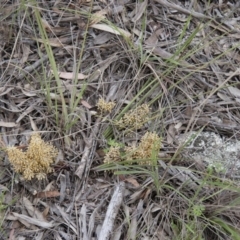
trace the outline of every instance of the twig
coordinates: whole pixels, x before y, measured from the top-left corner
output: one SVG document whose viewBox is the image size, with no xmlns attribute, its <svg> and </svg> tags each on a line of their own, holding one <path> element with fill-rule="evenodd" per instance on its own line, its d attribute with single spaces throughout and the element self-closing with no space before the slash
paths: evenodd
<svg viewBox="0 0 240 240">
<path fill-rule="evenodd" d="M 75 170 L 75 175 L 80 179 L 78 180 L 77 181 L 77 188 L 75 188 L 76 192 L 78 192 L 75 199 L 77 200 L 77 199 L 81 198 L 85 188 L 85 184 L 88 179 L 88 175 L 92 164 L 93 159 L 96 149 L 97 141 L 96 137 L 98 132 L 99 132 L 99 119 L 98 119 L 95 124 L 96 124 L 90 137 L 89 136 L 89 140 L 84 149 L 84 152 L 79 165 L 76 171 Z"/>
<path fill-rule="evenodd" d="M 117 216 L 120 206 L 122 202 L 123 197 L 125 188 L 125 184 L 124 182 L 120 182 L 122 183 L 118 184 L 116 189 L 113 195 L 109 205 L 107 211 L 102 227 L 99 235 L 99 239 L 104 240 L 108 240 L 113 230 L 113 228 L 116 216 Z"/>
<path fill-rule="evenodd" d="M 32 72 L 41 66 L 42 66 L 42 63 L 46 62 L 49 58 L 48 54 L 47 54 L 43 56 L 38 60 L 32 64 L 33 65 L 28 66 L 21 71 L 23 71 L 17 78 L 18 80 L 19 78 L 19 80 L 24 78 L 24 77 Z M 75 36 L 71 38 L 66 38 L 61 40 L 61 43 L 64 44 L 68 44 L 70 43 L 78 37 L 78 35 Z M 56 48 L 52 50 L 54 54 L 58 52 L 59 52 L 59 48 Z M 79 35 L 81 36 L 84 34 Z"/>
<path fill-rule="evenodd" d="M 21 71 L 23 71 L 17 78 L 18 80 L 19 78 L 19 80 L 24 78 L 25 76 L 29 74 L 33 71 L 40 67 L 42 64 L 43 63 L 49 59 L 49 57 L 47 54 L 45 55 L 31 65 L 29 66 L 28 66 Z M 57 53 L 55 52 L 59 51 L 59 49 L 55 49 L 54 48 L 53 53 Z"/>
<path fill-rule="evenodd" d="M 212 18 L 205 15 L 204 14 L 193 11 L 190 11 L 179 6 L 179 5 L 172 3 L 169 2 L 165 0 L 154 0 L 157 2 L 167 7 L 172 8 L 181 12 L 185 14 L 191 15 L 191 16 L 202 19 L 206 19 L 213 20 Z"/>
</svg>

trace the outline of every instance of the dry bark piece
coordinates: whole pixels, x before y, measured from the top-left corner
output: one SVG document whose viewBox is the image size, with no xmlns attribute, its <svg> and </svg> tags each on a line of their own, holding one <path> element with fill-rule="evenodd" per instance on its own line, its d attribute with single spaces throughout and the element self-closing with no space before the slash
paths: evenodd
<svg viewBox="0 0 240 240">
<path fill-rule="evenodd" d="M 108 207 L 107 211 L 102 227 L 99 235 L 99 239 L 104 240 L 108 240 L 110 237 L 113 230 L 114 223 L 119 210 L 121 203 L 122 205 L 123 195 L 124 197 L 125 184 L 126 183 L 122 182 L 118 184 L 114 192 Z"/>
<path fill-rule="evenodd" d="M 42 191 L 44 192 L 39 192 L 34 196 L 37 198 L 49 198 L 58 197 L 60 196 L 60 192 L 56 191 Z"/>
</svg>

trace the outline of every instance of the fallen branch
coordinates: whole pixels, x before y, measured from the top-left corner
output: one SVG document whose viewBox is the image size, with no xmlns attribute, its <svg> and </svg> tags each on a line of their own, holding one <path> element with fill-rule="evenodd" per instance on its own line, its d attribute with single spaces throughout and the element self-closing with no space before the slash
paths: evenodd
<svg viewBox="0 0 240 240">
<path fill-rule="evenodd" d="M 212 18 L 205 15 L 201 13 L 193 11 L 190 11 L 179 6 L 179 5 L 172 3 L 169 2 L 165 0 L 154 0 L 157 2 L 165 6 L 176 10 L 188 15 L 190 15 L 197 18 L 204 19 L 211 19 L 212 21 Z"/>
<path fill-rule="evenodd" d="M 124 194 L 125 184 L 124 182 L 120 182 L 122 183 L 118 184 L 116 189 L 113 195 L 109 205 L 107 211 L 102 227 L 99 235 L 99 239 L 104 240 L 108 240 L 113 230 L 114 223 L 119 210 L 120 206 L 122 202 L 123 196 Z"/>
</svg>

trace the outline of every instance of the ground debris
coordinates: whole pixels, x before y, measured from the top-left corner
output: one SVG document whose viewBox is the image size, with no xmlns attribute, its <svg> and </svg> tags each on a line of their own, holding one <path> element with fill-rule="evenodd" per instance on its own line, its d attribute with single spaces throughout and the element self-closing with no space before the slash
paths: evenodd
<svg viewBox="0 0 240 240">
<path fill-rule="evenodd" d="M 237 181 L 240 168 L 238 157 L 240 132 L 239 121 L 240 86 L 239 81 L 239 18 L 240 14 L 239 1 L 146 0 L 142 1 L 123 0 L 113 1 L 26 1 L 24 5 L 14 1 L 3 0 L 1 4 L 0 20 L 0 139 L 1 151 L 10 145 L 27 151 L 28 141 L 32 130 L 40 132 L 44 140 L 54 145 L 62 154 L 52 164 L 52 170 L 43 181 L 23 181 L 12 170 L 7 157 L 0 151 L 0 176 L 1 196 L 0 203 L 2 207 L 0 239 L 66 239 L 70 240 L 108 238 L 110 229 L 113 239 L 189 239 L 224 240 L 236 236 L 233 228 L 239 230 L 239 189 Z M 102 166 L 110 138 L 126 146 L 138 146 L 146 132 L 154 132 L 161 137 L 161 146 L 159 154 L 155 154 L 155 165 L 139 166 L 123 166 L 116 161 L 115 171 L 96 171 L 96 167 Z M 179 137 L 184 133 L 198 133 L 195 139 L 179 154 Z M 114 192 L 119 190 L 119 185 L 126 190 L 118 194 L 117 208 L 113 215 L 109 214 Z M 142 147 L 145 158 L 153 156 L 147 143 Z M 103 110 L 98 102 L 99 98 L 107 101 Z M 102 114 L 96 112 L 99 106 Z M 135 158 L 139 158 L 140 150 Z M 144 163 L 152 163 L 146 159 Z"/>
</svg>

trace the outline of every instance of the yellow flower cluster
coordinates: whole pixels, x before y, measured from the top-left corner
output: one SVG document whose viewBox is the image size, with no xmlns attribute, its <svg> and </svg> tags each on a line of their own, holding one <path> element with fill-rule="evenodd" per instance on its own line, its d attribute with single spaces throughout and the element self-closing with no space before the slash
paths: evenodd
<svg viewBox="0 0 240 240">
<path fill-rule="evenodd" d="M 121 161 L 120 147 L 116 146 L 111 146 L 108 152 L 105 156 L 104 159 L 104 163 L 109 163 L 117 161 Z"/>
<path fill-rule="evenodd" d="M 139 164 L 144 165 L 152 165 L 152 161 L 151 161 L 153 154 L 158 153 L 160 149 L 161 145 L 161 140 L 159 136 L 155 133 L 153 133 L 147 132 L 141 139 L 141 141 L 138 146 L 134 146 L 126 147 L 125 149 L 127 156 L 128 159 L 131 160 L 139 160 Z"/>
<path fill-rule="evenodd" d="M 29 180 L 35 177 L 40 180 L 46 177 L 46 174 L 52 171 L 52 169 L 50 166 L 54 161 L 58 154 L 57 149 L 49 143 L 45 143 L 41 138 L 39 134 L 36 133 L 31 136 L 30 142 L 28 148 L 26 152 L 24 152 L 16 147 L 8 147 L 6 150 L 9 160 L 13 167 L 15 172 L 19 173 L 23 175 L 24 179 Z"/>
<path fill-rule="evenodd" d="M 160 149 L 161 145 L 161 138 L 155 133 L 147 132 L 141 139 L 141 140 L 138 146 L 134 146 L 126 147 L 124 149 L 125 155 L 125 159 L 130 161 L 135 160 L 137 160 L 139 165 L 152 165 L 152 161 L 151 161 L 153 154 L 158 153 Z M 111 147 L 109 151 L 106 155 L 104 159 L 104 163 L 110 163 L 116 161 L 120 161 L 124 160 L 124 158 L 120 153 L 120 147 Z"/>
<path fill-rule="evenodd" d="M 120 120 L 116 122 L 116 125 L 121 129 L 127 128 L 128 129 L 130 128 L 135 129 L 139 129 L 147 122 L 149 118 L 148 116 L 150 112 L 149 106 L 146 104 L 142 104 L 135 109 L 131 110 L 123 116 Z"/>
<path fill-rule="evenodd" d="M 97 106 L 99 111 L 100 109 L 101 113 L 111 112 L 114 107 L 116 104 L 113 102 L 107 102 L 102 98 L 101 97 L 98 101 Z"/>
</svg>

